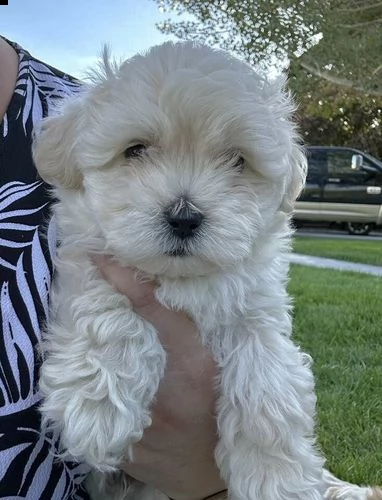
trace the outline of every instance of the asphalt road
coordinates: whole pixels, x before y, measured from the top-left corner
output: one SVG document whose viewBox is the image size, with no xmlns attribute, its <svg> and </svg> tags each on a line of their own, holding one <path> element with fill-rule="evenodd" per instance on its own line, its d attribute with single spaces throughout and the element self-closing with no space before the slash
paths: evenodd
<svg viewBox="0 0 382 500">
<path fill-rule="evenodd" d="M 345 231 L 335 229 L 315 228 L 311 228 L 305 227 L 297 229 L 296 235 L 300 236 L 304 236 L 322 238 L 344 239 L 353 240 L 357 240 L 382 241 L 382 231 L 373 231 L 369 233 L 369 235 L 364 236 L 360 236 L 350 235 Z"/>
</svg>

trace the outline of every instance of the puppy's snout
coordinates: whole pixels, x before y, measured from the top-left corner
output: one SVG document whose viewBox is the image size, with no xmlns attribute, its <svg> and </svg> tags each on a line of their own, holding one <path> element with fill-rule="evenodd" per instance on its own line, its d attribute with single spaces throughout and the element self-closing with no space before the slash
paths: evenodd
<svg viewBox="0 0 382 500">
<path fill-rule="evenodd" d="M 181 197 L 165 210 L 165 216 L 166 220 L 172 231 L 173 235 L 181 239 L 186 239 L 194 236 L 201 225 L 204 217 L 201 211 L 185 198 Z"/>
</svg>

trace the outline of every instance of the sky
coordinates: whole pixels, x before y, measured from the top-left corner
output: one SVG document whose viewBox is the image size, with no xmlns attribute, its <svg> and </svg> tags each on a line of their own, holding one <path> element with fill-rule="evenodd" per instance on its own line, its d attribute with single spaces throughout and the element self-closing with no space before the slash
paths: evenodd
<svg viewBox="0 0 382 500">
<path fill-rule="evenodd" d="M 168 18 L 169 14 L 162 14 L 153 0 L 8 0 L 8 6 L 0 6 L 0 34 L 24 47 L 35 57 L 57 68 L 80 78 L 84 75 L 85 71 L 96 62 L 104 44 L 110 45 L 113 57 L 125 59 L 152 46 L 173 38 L 160 33 L 154 24 Z"/>
</svg>

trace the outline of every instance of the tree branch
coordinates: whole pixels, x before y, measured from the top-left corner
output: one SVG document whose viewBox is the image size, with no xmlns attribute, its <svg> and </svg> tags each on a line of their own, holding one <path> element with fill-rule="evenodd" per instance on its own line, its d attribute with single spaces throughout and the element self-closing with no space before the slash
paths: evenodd
<svg viewBox="0 0 382 500">
<path fill-rule="evenodd" d="M 372 75 L 375 76 L 381 69 L 382 71 L 382 65 L 379 65 L 374 71 L 373 69 Z"/>
<path fill-rule="evenodd" d="M 355 90 L 356 91 L 371 95 L 376 96 L 382 97 L 382 90 L 370 90 L 363 86 L 357 85 L 349 80 L 332 75 L 327 72 L 321 70 L 317 67 L 308 64 L 302 61 L 298 61 L 298 64 L 306 71 L 318 77 L 337 85 Z"/>
</svg>

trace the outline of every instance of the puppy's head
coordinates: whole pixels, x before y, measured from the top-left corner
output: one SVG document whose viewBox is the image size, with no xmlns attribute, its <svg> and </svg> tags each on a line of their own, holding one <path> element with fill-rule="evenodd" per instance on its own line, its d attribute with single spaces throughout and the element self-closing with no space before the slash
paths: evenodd
<svg viewBox="0 0 382 500">
<path fill-rule="evenodd" d="M 92 220 L 105 242 L 105 247 L 124 262 L 154 274 L 182 275 L 206 273 L 237 263 L 249 256 L 254 246 L 279 211 L 290 212 L 304 181 L 305 163 L 290 116 L 292 107 L 283 82 L 269 83 L 258 75 L 247 65 L 219 51 L 189 43 L 161 45 L 124 63 L 113 72 L 106 63 L 105 75 L 75 98 L 66 102 L 57 115 L 44 120 L 34 146 L 34 158 L 41 176 L 56 187 L 62 203 L 74 193 L 87 213 L 80 216 Z"/>
</svg>

